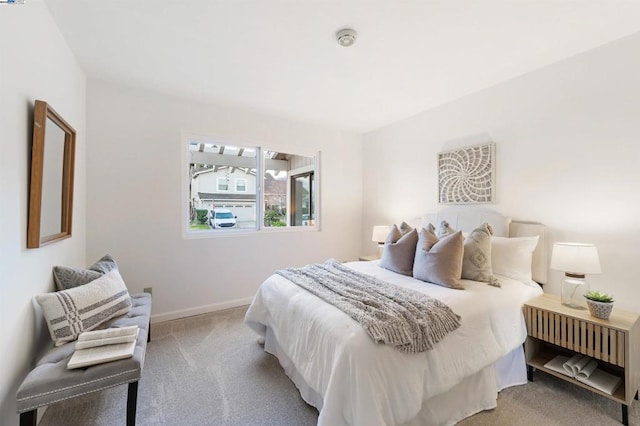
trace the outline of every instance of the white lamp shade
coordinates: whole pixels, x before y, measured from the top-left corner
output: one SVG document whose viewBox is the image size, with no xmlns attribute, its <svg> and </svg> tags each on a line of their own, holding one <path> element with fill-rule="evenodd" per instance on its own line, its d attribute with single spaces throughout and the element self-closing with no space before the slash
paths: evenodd
<svg viewBox="0 0 640 426">
<path fill-rule="evenodd" d="M 601 272 L 600 264 L 596 246 L 592 244 L 574 243 L 560 242 L 554 244 L 551 260 L 550 268 L 556 270 L 578 274 L 596 274 Z"/>
<path fill-rule="evenodd" d="M 390 227 L 388 226 L 374 226 L 373 228 L 372 237 L 372 241 L 379 243 L 384 243 L 390 231 Z"/>
</svg>

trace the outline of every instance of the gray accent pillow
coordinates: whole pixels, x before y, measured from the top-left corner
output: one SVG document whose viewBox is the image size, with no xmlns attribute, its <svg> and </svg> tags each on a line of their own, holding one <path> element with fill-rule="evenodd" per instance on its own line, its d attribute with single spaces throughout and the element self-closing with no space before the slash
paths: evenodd
<svg viewBox="0 0 640 426">
<path fill-rule="evenodd" d="M 436 236 L 433 226 L 429 226 L 428 229 L 422 229 L 419 234 L 413 269 L 413 278 L 455 289 L 465 289 L 460 281 L 462 272 L 463 258 L 463 237 L 460 231 L 455 232 L 440 239 Z"/>
<path fill-rule="evenodd" d="M 111 255 L 107 254 L 87 269 L 66 267 L 64 266 L 54 266 L 53 273 L 55 283 L 58 290 L 65 290 L 89 283 L 114 269 L 118 269 L 117 264 Z"/>
<path fill-rule="evenodd" d="M 126 286 L 117 269 L 115 269 L 87 284 L 66 290 L 38 295 L 35 297 L 41 307 L 52 339 L 56 346 L 75 340 L 81 332 L 92 330 L 111 318 L 128 313 L 131 308 L 131 300 Z"/>
<path fill-rule="evenodd" d="M 394 224 L 386 240 L 381 259 L 380 266 L 386 269 L 405 275 L 411 276 L 413 271 L 413 263 L 418 239 L 418 235 L 416 230 L 403 223 L 405 232 L 404 235 L 399 228 Z"/>
<path fill-rule="evenodd" d="M 89 269 L 100 273 L 105 274 L 109 272 L 114 269 L 118 269 L 117 263 L 110 254 L 105 254 L 102 258 L 92 265 Z"/>
</svg>

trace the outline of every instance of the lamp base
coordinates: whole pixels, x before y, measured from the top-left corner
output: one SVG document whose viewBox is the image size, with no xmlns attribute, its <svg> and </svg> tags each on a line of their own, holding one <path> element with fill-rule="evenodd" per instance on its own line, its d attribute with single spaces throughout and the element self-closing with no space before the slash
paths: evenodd
<svg viewBox="0 0 640 426">
<path fill-rule="evenodd" d="M 585 295 L 589 290 L 589 286 L 583 275 L 571 274 L 572 275 L 566 274 L 565 275 L 561 282 L 561 304 L 574 309 L 583 310 L 587 310 Z"/>
</svg>

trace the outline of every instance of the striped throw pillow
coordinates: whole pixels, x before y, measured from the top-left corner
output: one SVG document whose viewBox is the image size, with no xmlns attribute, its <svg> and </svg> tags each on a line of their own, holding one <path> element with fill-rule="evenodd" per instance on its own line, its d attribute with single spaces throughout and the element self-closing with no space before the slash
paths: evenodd
<svg viewBox="0 0 640 426">
<path fill-rule="evenodd" d="M 116 268 L 89 283 L 66 290 L 36 296 L 37 301 L 41 307 L 52 339 L 57 347 L 75 339 L 84 331 L 92 330 L 111 318 L 128 313 L 131 308 L 131 300 L 126 286 Z"/>
</svg>

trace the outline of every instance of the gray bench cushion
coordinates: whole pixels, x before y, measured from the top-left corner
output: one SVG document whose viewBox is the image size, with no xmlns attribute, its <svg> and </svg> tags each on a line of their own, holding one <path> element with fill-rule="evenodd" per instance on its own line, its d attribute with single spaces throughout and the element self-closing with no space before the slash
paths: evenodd
<svg viewBox="0 0 640 426">
<path fill-rule="evenodd" d="M 128 314 L 114 318 L 98 328 L 119 327 L 137 325 L 140 329 L 133 357 L 77 369 L 67 370 L 68 361 L 75 349 L 75 341 L 50 349 L 38 362 L 36 366 L 27 376 L 18 390 L 17 395 L 17 408 L 19 413 L 26 412 L 45 405 L 84 394 L 139 380 L 144 362 L 151 310 L 151 296 L 147 294 L 131 295 L 132 309 Z"/>
</svg>

